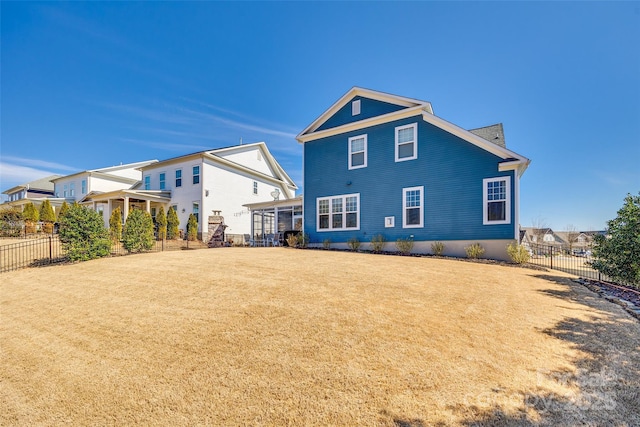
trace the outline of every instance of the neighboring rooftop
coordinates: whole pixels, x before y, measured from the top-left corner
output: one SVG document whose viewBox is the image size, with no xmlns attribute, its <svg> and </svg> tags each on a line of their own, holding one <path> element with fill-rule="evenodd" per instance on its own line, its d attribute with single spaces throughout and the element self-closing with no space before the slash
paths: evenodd
<svg viewBox="0 0 640 427">
<path fill-rule="evenodd" d="M 489 126 L 468 130 L 472 133 L 501 147 L 506 148 L 506 144 L 504 136 L 503 126 L 502 123 L 491 125 Z"/>
<path fill-rule="evenodd" d="M 53 192 L 54 188 L 53 180 L 62 177 L 59 175 L 51 175 L 46 177 L 23 184 L 13 187 L 2 192 L 2 194 L 10 194 L 26 189 L 40 190 L 49 191 Z"/>
</svg>

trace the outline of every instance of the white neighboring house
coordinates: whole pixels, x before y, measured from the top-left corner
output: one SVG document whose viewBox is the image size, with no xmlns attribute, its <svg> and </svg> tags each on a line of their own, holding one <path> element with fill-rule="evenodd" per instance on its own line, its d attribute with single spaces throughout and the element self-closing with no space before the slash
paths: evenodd
<svg viewBox="0 0 640 427">
<path fill-rule="evenodd" d="M 141 194 L 155 193 L 160 199 L 148 207 L 153 216 L 157 206 L 162 205 L 165 211 L 174 206 L 180 222 L 179 228 L 185 232 L 190 213 L 194 213 L 198 219 L 198 236 L 203 241 L 208 242 L 208 218 L 215 211 L 224 217 L 227 234 L 240 235 L 251 233 L 251 223 L 248 209 L 243 204 L 271 201 L 275 198 L 288 199 L 295 197 L 296 185 L 272 155 L 263 141 L 194 153 L 169 159 L 141 167 L 142 175 L 142 185 L 135 191 Z"/>
<path fill-rule="evenodd" d="M 25 204 L 32 203 L 38 207 L 45 199 L 51 199 L 54 195 L 54 185 L 50 180 L 60 177 L 60 175 L 53 175 L 36 180 L 10 188 L 1 193 L 7 195 L 8 200 L 3 203 L 4 205 L 18 207 L 23 209 Z"/>
<path fill-rule="evenodd" d="M 108 226 L 110 213 L 107 214 L 108 201 L 102 199 L 97 195 L 131 189 L 139 185 L 142 175 L 139 168 L 157 162 L 157 160 L 147 160 L 149 161 L 138 162 L 115 166 L 83 171 L 77 173 L 56 178 L 51 180 L 54 185 L 54 200 L 70 203 L 77 202 L 91 207 L 102 214 L 106 226 Z"/>
</svg>

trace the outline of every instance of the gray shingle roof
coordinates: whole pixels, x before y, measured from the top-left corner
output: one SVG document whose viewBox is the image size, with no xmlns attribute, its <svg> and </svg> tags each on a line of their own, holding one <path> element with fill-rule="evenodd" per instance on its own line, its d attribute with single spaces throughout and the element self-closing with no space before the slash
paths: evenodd
<svg viewBox="0 0 640 427">
<path fill-rule="evenodd" d="M 470 130 L 468 131 L 484 139 L 504 148 L 506 148 L 506 145 L 502 123 L 492 125 L 488 126 Z"/>
</svg>

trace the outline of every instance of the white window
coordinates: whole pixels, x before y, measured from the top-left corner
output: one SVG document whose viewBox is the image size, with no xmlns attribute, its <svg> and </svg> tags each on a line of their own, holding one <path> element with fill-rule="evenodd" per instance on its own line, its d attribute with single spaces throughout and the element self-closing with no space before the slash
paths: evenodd
<svg viewBox="0 0 640 427">
<path fill-rule="evenodd" d="M 403 228 L 418 228 L 423 227 L 424 207 L 423 186 L 417 187 L 403 188 Z"/>
<path fill-rule="evenodd" d="M 417 159 L 417 123 L 408 125 L 395 127 L 395 162 Z"/>
<path fill-rule="evenodd" d="M 367 134 L 349 138 L 348 142 L 349 156 L 349 163 L 348 168 L 353 169 L 362 168 L 367 166 Z"/>
<path fill-rule="evenodd" d="M 193 170 L 192 168 L 193 174 L 193 184 L 199 184 L 200 180 L 200 166 L 193 166 Z"/>
<path fill-rule="evenodd" d="M 317 231 L 354 230 L 359 230 L 359 221 L 360 211 L 359 194 L 351 194 L 346 195 L 317 198 Z"/>
<path fill-rule="evenodd" d="M 165 190 L 166 186 L 166 173 L 160 173 L 159 176 L 159 189 L 161 190 Z"/>
<path fill-rule="evenodd" d="M 66 184 L 64 184 L 63 189 L 63 196 L 65 199 L 68 195 L 68 185 Z"/>
<path fill-rule="evenodd" d="M 150 176 L 148 175 L 144 177 L 144 189 L 146 190 L 150 190 L 151 188 L 151 183 Z"/>
<path fill-rule="evenodd" d="M 361 102 L 360 100 L 356 100 L 352 102 L 352 116 L 359 115 L 361 111 Z"/>
<path fill-rule="evenodd" d="M 510 190 L 510 178 L 509 176 L 494 178 L 487 178 L 483 180 L 483 225 L 506 224 L 510 223 L 510 199 L 511 195 Z"/>
<path fill-rule="evenodd" d="M 81 183 L 81 192 L 82 194 L 86 194 L 87 192 L 87 182 L 86 180 L 82 180 Z"/>
<path fill-rule="evenodd" d="M 544 236 L 543 241 L 547 242 L 551 242 L 555 241 L 554 236 L 552 234 L 548 233 L 547 232 Z"/>
<path fill-rule="evenodd" d="M 181 169 L 177 169 L 175 172 L 175 187 L 181 187 L 182 183 L 182 171 Z"/>
<path fill-rule="evenodd" d="M 69 193 L 70 197 L 75 197 L 75 182 L 71 182 L 69 185 Z"/>
<path fill-rule="evenodd" d="M 257 181 L 253 181 L 253 194 L 256 195 L 258 194 L 258 183 Z"/>
</svg>

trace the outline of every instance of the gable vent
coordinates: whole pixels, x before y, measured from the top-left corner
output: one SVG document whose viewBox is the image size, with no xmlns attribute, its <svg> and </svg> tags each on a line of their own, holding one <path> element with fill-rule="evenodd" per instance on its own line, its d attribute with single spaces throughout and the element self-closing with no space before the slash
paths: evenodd
<svg viewBox="0 0 640 427">
<path fill-rule="evenodd" d="M 361 102 L 360 100 L 356 100 L 352 102 L 352 115 L 354 116 L 360 114 L 361 110 Z"/>
</svg>

